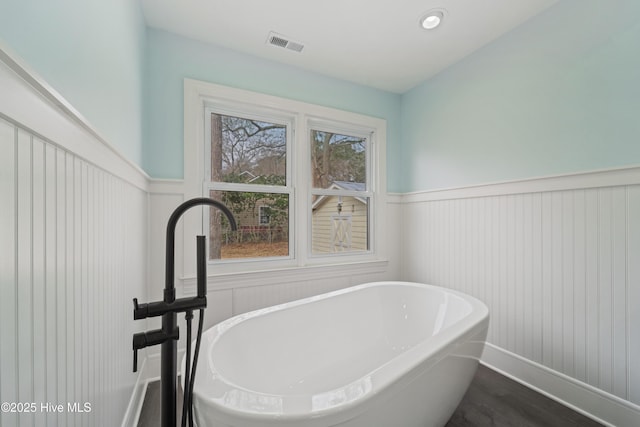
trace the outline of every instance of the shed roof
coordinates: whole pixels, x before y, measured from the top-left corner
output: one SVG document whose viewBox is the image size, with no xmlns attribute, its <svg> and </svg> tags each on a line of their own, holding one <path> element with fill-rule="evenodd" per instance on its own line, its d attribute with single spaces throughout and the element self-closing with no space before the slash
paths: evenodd
<svg viewBox="0 0 640 427">
<path fill-rule="evenodd" d="M 366 191 L 366 185 L 365 183 L 346 181 L 334 181 L 329 187 L 329 189 L 339 189 L 351 191 Z M 313 204 L 312 209 L 315 210 L 328 200 L 328 198 L 336 196 L 329 196 L 323 195 L 318 198 Z M 366 204 L 366 198 L 362 197 L 358 197 L 354 196 L 354 198 L 364 204 Z"/>
</svg>

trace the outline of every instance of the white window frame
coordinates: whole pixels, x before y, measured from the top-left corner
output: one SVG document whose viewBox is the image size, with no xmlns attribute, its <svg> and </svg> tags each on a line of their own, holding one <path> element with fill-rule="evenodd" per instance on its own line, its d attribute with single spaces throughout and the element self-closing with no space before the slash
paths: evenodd
<svg viewBox="0 0 640 427">
<path fill-rule="evenodd" d="M 261 106 L 241 104 L 218 99 L 206 98 L 204 109 L 204 123 L 205 127 L 204 138 L 201 142 L 204 146 L 204 156 L 201 161 L 203 165 L 203 175 L 199 178 L 202 185 L 202 197 L 209 197 L 210 190 L 288 194 L 289 200 L 289 255 L 277 257 L 246 258 L 223 260 L 209 260 L 209 264 L 242 263 L 250 262 L 263 264 L 267 262 L 278 263 L 284 266 L 291 264 L 287 260 L 293 259 L 295 255 L 295 248 L 294 231 L 295 221 L 293 209 L 295 205 L 295 200 L 293 188 L 294 178 L 293 156 L 294 150 L 293 144 L 295 115 L 289 112 L 275 109 L 268 109 Z M 211 134 L 211 114 L 218 114 L 256 120 L 283 125 L 286 129 L 286 186 L 248 184 L 238 183 L 210 182 Z M 207 209 L 202 216 L 204 224 L 209 224 L 209 212 Z"/>
<path fill-rule="evenodd" d="M 208 196 L 203 183 L 205 179 L 206 143 L 208 111 L 212 109 L 241 117 L 254 117 L 269 121 L 278 116 L 291 125 L 292 146 L 288 147 L 287 182 L 291 179 L 289 257 L 243 260 L 214 260 L 215 270 L 217 274 L 226 274 L 287 268 L 301 268 L 326 265 L 356 264 L 386 260 L 387 237 L 384 226 L 386 217 L 386 120 L 378 118 L 275 96 L 185 78 L 184 85 L 184 198 Z M 309 135 L 312 129 L 368 137 L 367 192 L 353 192 L 359 197 L 370 197 L 369 251 L 332 254 L 312 254 L 311 249 L 311 151 Z M 195 258 L 195 251 L 192 247 L 192 236 L 205 228 L 204 215 L 198 218 L 194 215 L 184 219 L 185 230 L 184 253 L 185 259 Z M 345 195 L 353 195 L 342 191 L 314 189 L 314 193 Z"/>
<path fill-rule="evenodd" d="M 342 258 L 353 255 L 375 254 L 377 248 L 373 245 L 378 233 L 375 227 L 380 207 L 376 202 L 378 195 L 374 189 L 378 187 L 379 183 L 375 181 L 373 159 L 377 157 L 374 152 L 376 145 L 375 139 L 376 129 L 361 126 L 356 123 L 342 123 L 335 120 L 328 120 L 309 116 L 306 121 L 307 127 L 306 143 L 309 150 L 311 130 L 323 131 L 362 138 L 366 140 L 366 186 L 365 191 L 352 191 L 341 189 L 324 189 L 312 188 L 310 171 L 307 169 L 308 182 L 309 213 L 311 211 L 312 195 L 329 196 L 338 196 L 360 198 L 366 198 L 371 203 L 368 207 L 369 212 L 368 221 L 368 250 L 364 251 L 344 252 L 334 252 L 318 254 L 314 254 L 312 248 L 312 229 L 310 223 L 308 231 L 308 254 L 311 259 L 319 259 L 335 257 Z M 310 150 L 307 157 L 310 159 Z"/>
</svg>

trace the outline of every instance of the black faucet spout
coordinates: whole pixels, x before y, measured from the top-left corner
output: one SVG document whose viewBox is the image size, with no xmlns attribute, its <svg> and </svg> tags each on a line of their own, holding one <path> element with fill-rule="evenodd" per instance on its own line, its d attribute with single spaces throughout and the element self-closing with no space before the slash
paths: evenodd
<svg viewBox="0 0 640 427">
<path fill-rule="evenodd" d="M 168 220 L 166 232 L 166 250 L 165 273 L 165 281 L 164 298 L 165 302 L 171 302 L 175 297 L 174 277 L 175 273 L 174 253 L 175 247 L 175 229 L 180 218 L 186 211 L 193 207 L 203 205 L 207 205 L 215 207 L 224 213 L 228 220 L 233 231 L 237 229 L 235 218 L 229 209 L 222 203 L 213 199 L 207 198 L 195 198 L 187 201 L 178 206 Z"/>
</svg>

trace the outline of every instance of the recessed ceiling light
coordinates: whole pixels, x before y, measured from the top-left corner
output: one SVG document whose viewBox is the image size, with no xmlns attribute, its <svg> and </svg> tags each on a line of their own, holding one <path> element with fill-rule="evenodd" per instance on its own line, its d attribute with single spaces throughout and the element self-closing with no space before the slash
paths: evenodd
<svg viewBox="0 0 640 427">
<path fill-rule="evenodd" d="M 435 9 L 429 11 L 425 14 L 423 16 L 420 20 L 420 26 L 424 29 L 428 30 L 432 30 L 438 27 L 442 22 L 444 18 L 444 10 L 440 9 Z"/>
</svg>

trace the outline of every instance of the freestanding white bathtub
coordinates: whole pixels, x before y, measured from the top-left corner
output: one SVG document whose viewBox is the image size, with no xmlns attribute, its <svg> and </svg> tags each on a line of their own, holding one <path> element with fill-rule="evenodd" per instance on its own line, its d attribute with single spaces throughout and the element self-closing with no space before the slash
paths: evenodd
<svg viewBox="0 0 640 427">
<path fill-rule="evenodd" d="M 193 396 L 195 417 L 199 427 L 333 426 L 356 427 L 420 427 L 443 426 L 451 416 L 471 382 L 484 346 L 489 320 L 487 307 L 475 298 L 443 288 L 407 282 L 380 282 L 361 285 L 236 316 L 204 331 Z"/>
</svg>

